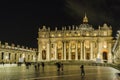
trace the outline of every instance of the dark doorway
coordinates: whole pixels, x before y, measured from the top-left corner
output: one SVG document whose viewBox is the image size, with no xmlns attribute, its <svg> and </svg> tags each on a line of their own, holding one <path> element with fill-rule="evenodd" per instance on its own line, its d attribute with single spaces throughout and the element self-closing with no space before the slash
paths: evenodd
<svg viewBox="0 0 120 80">
<path fill-rule="evenodd" d="M 107 52 L 103 52 L 103 60 L 107 60 L 108 59 L 107 56 Z"/>
</svg>

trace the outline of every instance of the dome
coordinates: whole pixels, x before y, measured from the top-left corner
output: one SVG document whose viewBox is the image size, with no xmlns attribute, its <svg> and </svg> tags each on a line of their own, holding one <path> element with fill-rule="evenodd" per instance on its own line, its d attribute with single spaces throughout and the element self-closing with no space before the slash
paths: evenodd
<svg viewBox="0 0 120 80">
<path fill-rule="evenodd" d="M 79 29 L 82 30 L 93 30 L 95 29 L 91 26 L 93 25 L 85 24 L 80 24 Z"/>
<path fill-rule="evenodd" d="M 86 15 L 86 13 L 83 19 L 83 24 L 80 24 L 79 27 L 80 30 L 93 30 L 95 29 L 91 27 L 93 26 L 88 24 L 88 19 Z"/>
</svg>

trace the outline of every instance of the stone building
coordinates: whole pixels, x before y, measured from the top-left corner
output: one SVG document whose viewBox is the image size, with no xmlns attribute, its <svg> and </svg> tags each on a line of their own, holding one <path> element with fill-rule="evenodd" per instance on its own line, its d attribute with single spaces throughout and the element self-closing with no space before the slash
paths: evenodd
<svg viewBox="0 0 120 80">
<path fill-rule="evenodd" d="M 118 32 L 114 46 L 113 45 L 113 50 L 112 50 L 114 55 L 114 59 L 113 57 L 115 63 L 120 64 L 120 30 L 116 31 Z"/>
<path fill-rule="evenodd" d="M 0 64 L 2 62 L 6 63 L 10 63 L 25 62 L 35 62 L 36 60 L 35 61 L 36 57 L 36 49 L 29 48 L 27 47 L 25 48 L 24 46 L 20 46 L 20 45 L 15 46 L 15 44 L 8 45 L 8 43 L 2 44 L 0 40 Z"/>
<path fill-rule="evenodd" d="M 54 61 L 61 60 L 69 60 L 86 61 L 92 61 L 103 62 L 107 62 L 111 63 L 112 61 L 112 55 L 111 51 L 112 45 L 112 38 L 113 40 L 112 33 L 112 27 L 107 25 L 108 24 L 103 24 L 103 26 L 98 26 L 98 29 L 95 29 L 91 26 L 93 25 L 88 24 L 88 19 L 86 15 L 85 16 L 83 19 L 83 23 L 79 25 L 75 25 L 62 27 L 61 31 L 60 29 L 59 31 L 56 26 L 55 30 L 50 30 L 50 28 L 45 26 L 44 26 L 41 28 L 39 28 L 38 36 L 37 40 L 38 38 L 38 61 L 49 61 L 56 60 Z"/>
</svg>

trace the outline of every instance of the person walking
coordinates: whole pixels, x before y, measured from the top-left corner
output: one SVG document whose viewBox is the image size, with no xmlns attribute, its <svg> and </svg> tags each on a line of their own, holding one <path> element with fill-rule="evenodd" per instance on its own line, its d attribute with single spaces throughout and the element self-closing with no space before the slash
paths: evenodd
<svg viewBox="0 0 120 80">
<path fill-rule="evenodd" d="M 61 63 L 61 71 L 63 71 L 64 65 L 63 67 L 63 63 Z"/>
<path fill-rule="evenodd" d="M 81 76 L 85 76 L 85 74 L 84 65 L 82 65 L 80 66 L 81 72 Z"/>
<path fill-rule="evenodd" d="M 42 67 L 43 72 L 44 70 L 44 66 L 45 66 L 44 62 L 41 63 Z"/>
<path fill-rule="evenodd" d="M 38 67 L 38 71 L 40 68 L 40 63 L 38 63 L 37 65 Z"/>
<path fill-rule="evenodd" d="M 37 70 L 37 63 L 34 64 L 35 70 Z"/>
</svg>

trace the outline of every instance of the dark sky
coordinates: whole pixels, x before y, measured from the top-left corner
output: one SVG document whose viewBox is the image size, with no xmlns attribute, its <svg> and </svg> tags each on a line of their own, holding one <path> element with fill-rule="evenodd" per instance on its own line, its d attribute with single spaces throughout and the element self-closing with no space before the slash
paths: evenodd
<svg viewBox="0 0 120 80">
<path fill-rule="evenodd" d="M 51 27 L 51 29 L 54 29 L 54 27 L 58 26 L 60 30 L 61 28 L 61 26 L 78 25 L 82 23 L 82 17 L 83 19 L 85 12 L 87 15 L 89 20 L 89 24 L 93 25 L 94 28 L 98 28 L 99 25 L 103 26 L 103 23 L 107 23 L 109 26 L 111 25 L 113 29 L 113 36 L 115 36 L 116 32 L 116 30 L 120 29 L 120 0 L 25 0 L 27 1 L 18 0 L 10 1 L 12 0 L 6 1 L 8 0 L 4 0 L 0 2 L 0 40 L 3 44 L 6 42 L 7 42 L 11 45 L 13 43 L 16 45 L 18 45 L 36 48 L 37 46 L 38 28 L 44 25 Z"/>
</svg>

